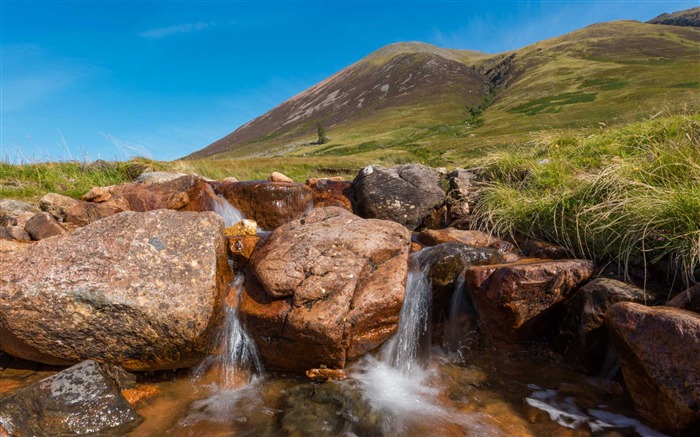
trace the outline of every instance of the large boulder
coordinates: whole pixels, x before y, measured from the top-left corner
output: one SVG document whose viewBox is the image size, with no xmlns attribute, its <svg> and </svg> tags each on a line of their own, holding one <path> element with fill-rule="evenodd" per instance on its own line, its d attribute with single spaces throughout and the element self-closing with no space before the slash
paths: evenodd
<svg viewBox="0 0 700 437">
<path fill-rule="evenodd" d="M 218 201 L 217 197 L 209 183 L 200 177 L 187 175 L 161 182 L 146 183 L 124 184 L 109 187 L 112 197 L 101 205 L 113 205 L 117 207 L 124 207 L 129 210 L 141 212 L 162 209 L 170 209 L 184 211 L 214 211 L 214 204 Z"/>
<path fill-rule="evenodd" d="M 596 278 L 582 287 L 564 305 L 564 317 L 556 334 L 554 343 L 558 350 L 572 366 L 590 373 L 596 373 L 601 370 L 608 352 L 608 344 L 607 331 L 605 325 L 605 314 L 612 305 L 618 302 L 629 302 L 644 303 L 650 298 L 643 290 L 637 287 L 614 279 L 604 278 Z"/>
<path fill-rule="evenodd" d="M 212 183 L 217 194 L 221 195 L 233 206 L 242 212 L 245 217 L 256 221 L 261 228 L 268 230 L 274 229 L 302 215 L 313 207 L 313 197 L 311 189 L 304 184 L 283 182 L 255 181 L 227 183 Z"/>
<path fill-rule="evenodd" d="M 341 208 L 330 207 L 313 210 L 301 218 L 279 227 L 257 247 L 250 260 L 254 278 L 249 279 L 240 307 L 241 316 L 254 338 L 268 366 L 273 368 L 298 371 L 324 367 L 343 368 L 347 362 L 376 347 L 396 331 L 405 288 L 410 237 L 408 229 L 393 222 L 362 219 Z"/>
<path fill-rule="evenodd" d="M 40 206 L 42 210 L 48 212 L 60 222 L 64 222 L 71 223 L 78 226 L 84 226 L 88 224 L 123 211 L 128 209 L 125 204 L 107 203 L 96 203 L 86 202 L 63 195 L 53 193 L 49 193 L 40 199 Z"/>
<path fill-rule="evenodd" d="M 411 164 L 390 168 L 385 168 L 377 165 L 365 167 L 360 172 L 353 182 L 356 204 L 356 211 L 361 217 L 391 220 L 404 225 L 411 230 L 415 230 L 423 225 L 424 220 L 445 204 L 446 196 L 441 184 L 442 180 L 440 174 L 433 169 L 417 164 Z"/>
<path fill-rule="evenodd" d="M 18 251 L 0 254 L 0 349 L 18 357 L 49 364 L 68 365 L 88 359 L 117 364 L 131 370 L 150 370 L 189 367 L 208 354 L 210 342 L 222 315 L 221 304 L 231 273 L 226 254 L 222 219 L 214 213 L 191 213 L 160 210 L 145 213 L 125 212 L 101 220 L 67 234 L 40 241 Z"/>
<path fill-rule="evenodd" d="M 32 436 L 95 435 L 122 435 L 130 431 L 141 422 L 141 418 L 121 394 L 117 382 L 110 376 L 109 371 L 94 361 L 85 361 L 35 383 L 0 401 L 0 430 L 4 427 L 9 434 L 17 437 Z"/>
<path fill-rule="evenodd" d="M 494 340 L 506 342 L 540 340 L 542 333 L 547 332 L 552 322 L 549 316 L 555 305 L 570 297 L 577 288 L 590 278 L 595 268 L 594 262 L 584 260 L 553 260 L 523 259 L 514 263 L 497 265 L 475 266 L 467 268 L 465 275 L 468 292 L 483 323 L 485 332 Z"/>
<path fill-rule="evenodd" d="M 625 302 L 613 305 L 607 312 L 606 321 L 612 345 L 621 366 L 623 376 L 636 410 L 641 416 L 662 429 L 686 435 L 700 435 L 700 314 L 672 307 L 648 307 L 638 304 Z"/>
</svg>

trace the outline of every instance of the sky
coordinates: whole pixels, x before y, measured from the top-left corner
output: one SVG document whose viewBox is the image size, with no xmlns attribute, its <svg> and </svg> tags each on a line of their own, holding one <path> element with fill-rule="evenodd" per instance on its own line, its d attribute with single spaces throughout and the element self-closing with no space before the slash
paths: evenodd
<svg viewBox="0 0 700 437">
<path fill-rule="evenodd" d="M 14 163 L 63 160 L 126 159 L 139 155 L 169 161 L 203 148 L 298 93 L 387 44 L 404 41 L 422 41 L 443 47 L 497 53 L 515 49 L 599 22 L 626 19 L 645 21 L 663 13 L 696 7 L 698 1 L 402 1 L 256 1 L 100 1 L 0 0 L 0 159 Z"/>
</svg>

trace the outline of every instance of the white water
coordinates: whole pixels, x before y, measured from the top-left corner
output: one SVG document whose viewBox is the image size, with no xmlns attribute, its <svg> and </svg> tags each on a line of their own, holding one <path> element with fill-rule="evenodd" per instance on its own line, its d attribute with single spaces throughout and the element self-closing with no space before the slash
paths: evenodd
<svg viewBox="0 0 700 437">
<path fill-rule="evenodd" d="M 226 228 L 227 227 L 231 226 L 241 221 L 245 218 L 242 212 L 229 203 L 229 201 L 225 198 L 219 195 L 218 199 L 213 199 L 213 211 L 220 215 L 224 220 Z"/>
<path fill-rule="evenodd" d="M 449 355 L 461 361 L 465 360 L 464 352 L 466 344 L 470 336 L 474 334 L 476 327 L 471 324 L 475 317 L 475 311 L 471 302 L 467 294 L 465 278 L 463 273 L 458 276 L 455 283 L 449 309 L 449 314 L 444 327 L 443 347 Z"/>
</svg>

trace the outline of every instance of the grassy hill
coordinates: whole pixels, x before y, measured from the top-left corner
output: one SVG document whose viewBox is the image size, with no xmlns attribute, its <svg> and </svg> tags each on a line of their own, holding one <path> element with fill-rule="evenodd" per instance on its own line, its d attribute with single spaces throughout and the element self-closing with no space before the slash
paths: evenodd
<svg viewBox="0 0 700 437">
<path fill-rule="evenodd" d="M 444 49 L 421 43 L 396 44 L 383 48 L 245 125 L 226 137 L 188 157 L 218 160 L 283 156 L 307 163 L 333 162 L 334 157 L 352 157 L 351 162 L 395 162 L 420 161 L 435 165 L 450 165 L 493 149 L 528 140 L 538 132 L 565 128 L 594 129 L 646 119 L 660 113 L 693 112 L 700 107 L 698 64 L 700 60 L 700 29 L 625 21 L 598 24 L 514 51 L 496 55 Z M 331 141 L 322 145 L 315 144 L 317 122 L 322 122 Z"/>
</svg>

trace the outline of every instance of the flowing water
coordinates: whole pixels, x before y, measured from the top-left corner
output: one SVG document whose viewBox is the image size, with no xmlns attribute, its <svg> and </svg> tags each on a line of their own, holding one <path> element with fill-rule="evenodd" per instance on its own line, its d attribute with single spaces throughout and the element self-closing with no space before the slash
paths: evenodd
<svg viewBox="0 0 700 437">
<path fill-rule="evenodd" d="M 217 198 L 213 200 L 212 205 L 213 211 L 220 215 L 224 220 L 226 228 L 227 227 L 231 226 L 241 221 L 245 218 L 242 212 L 233 206 L 225 197 L 221 196 L 217 196 Z"/>
</svg>

